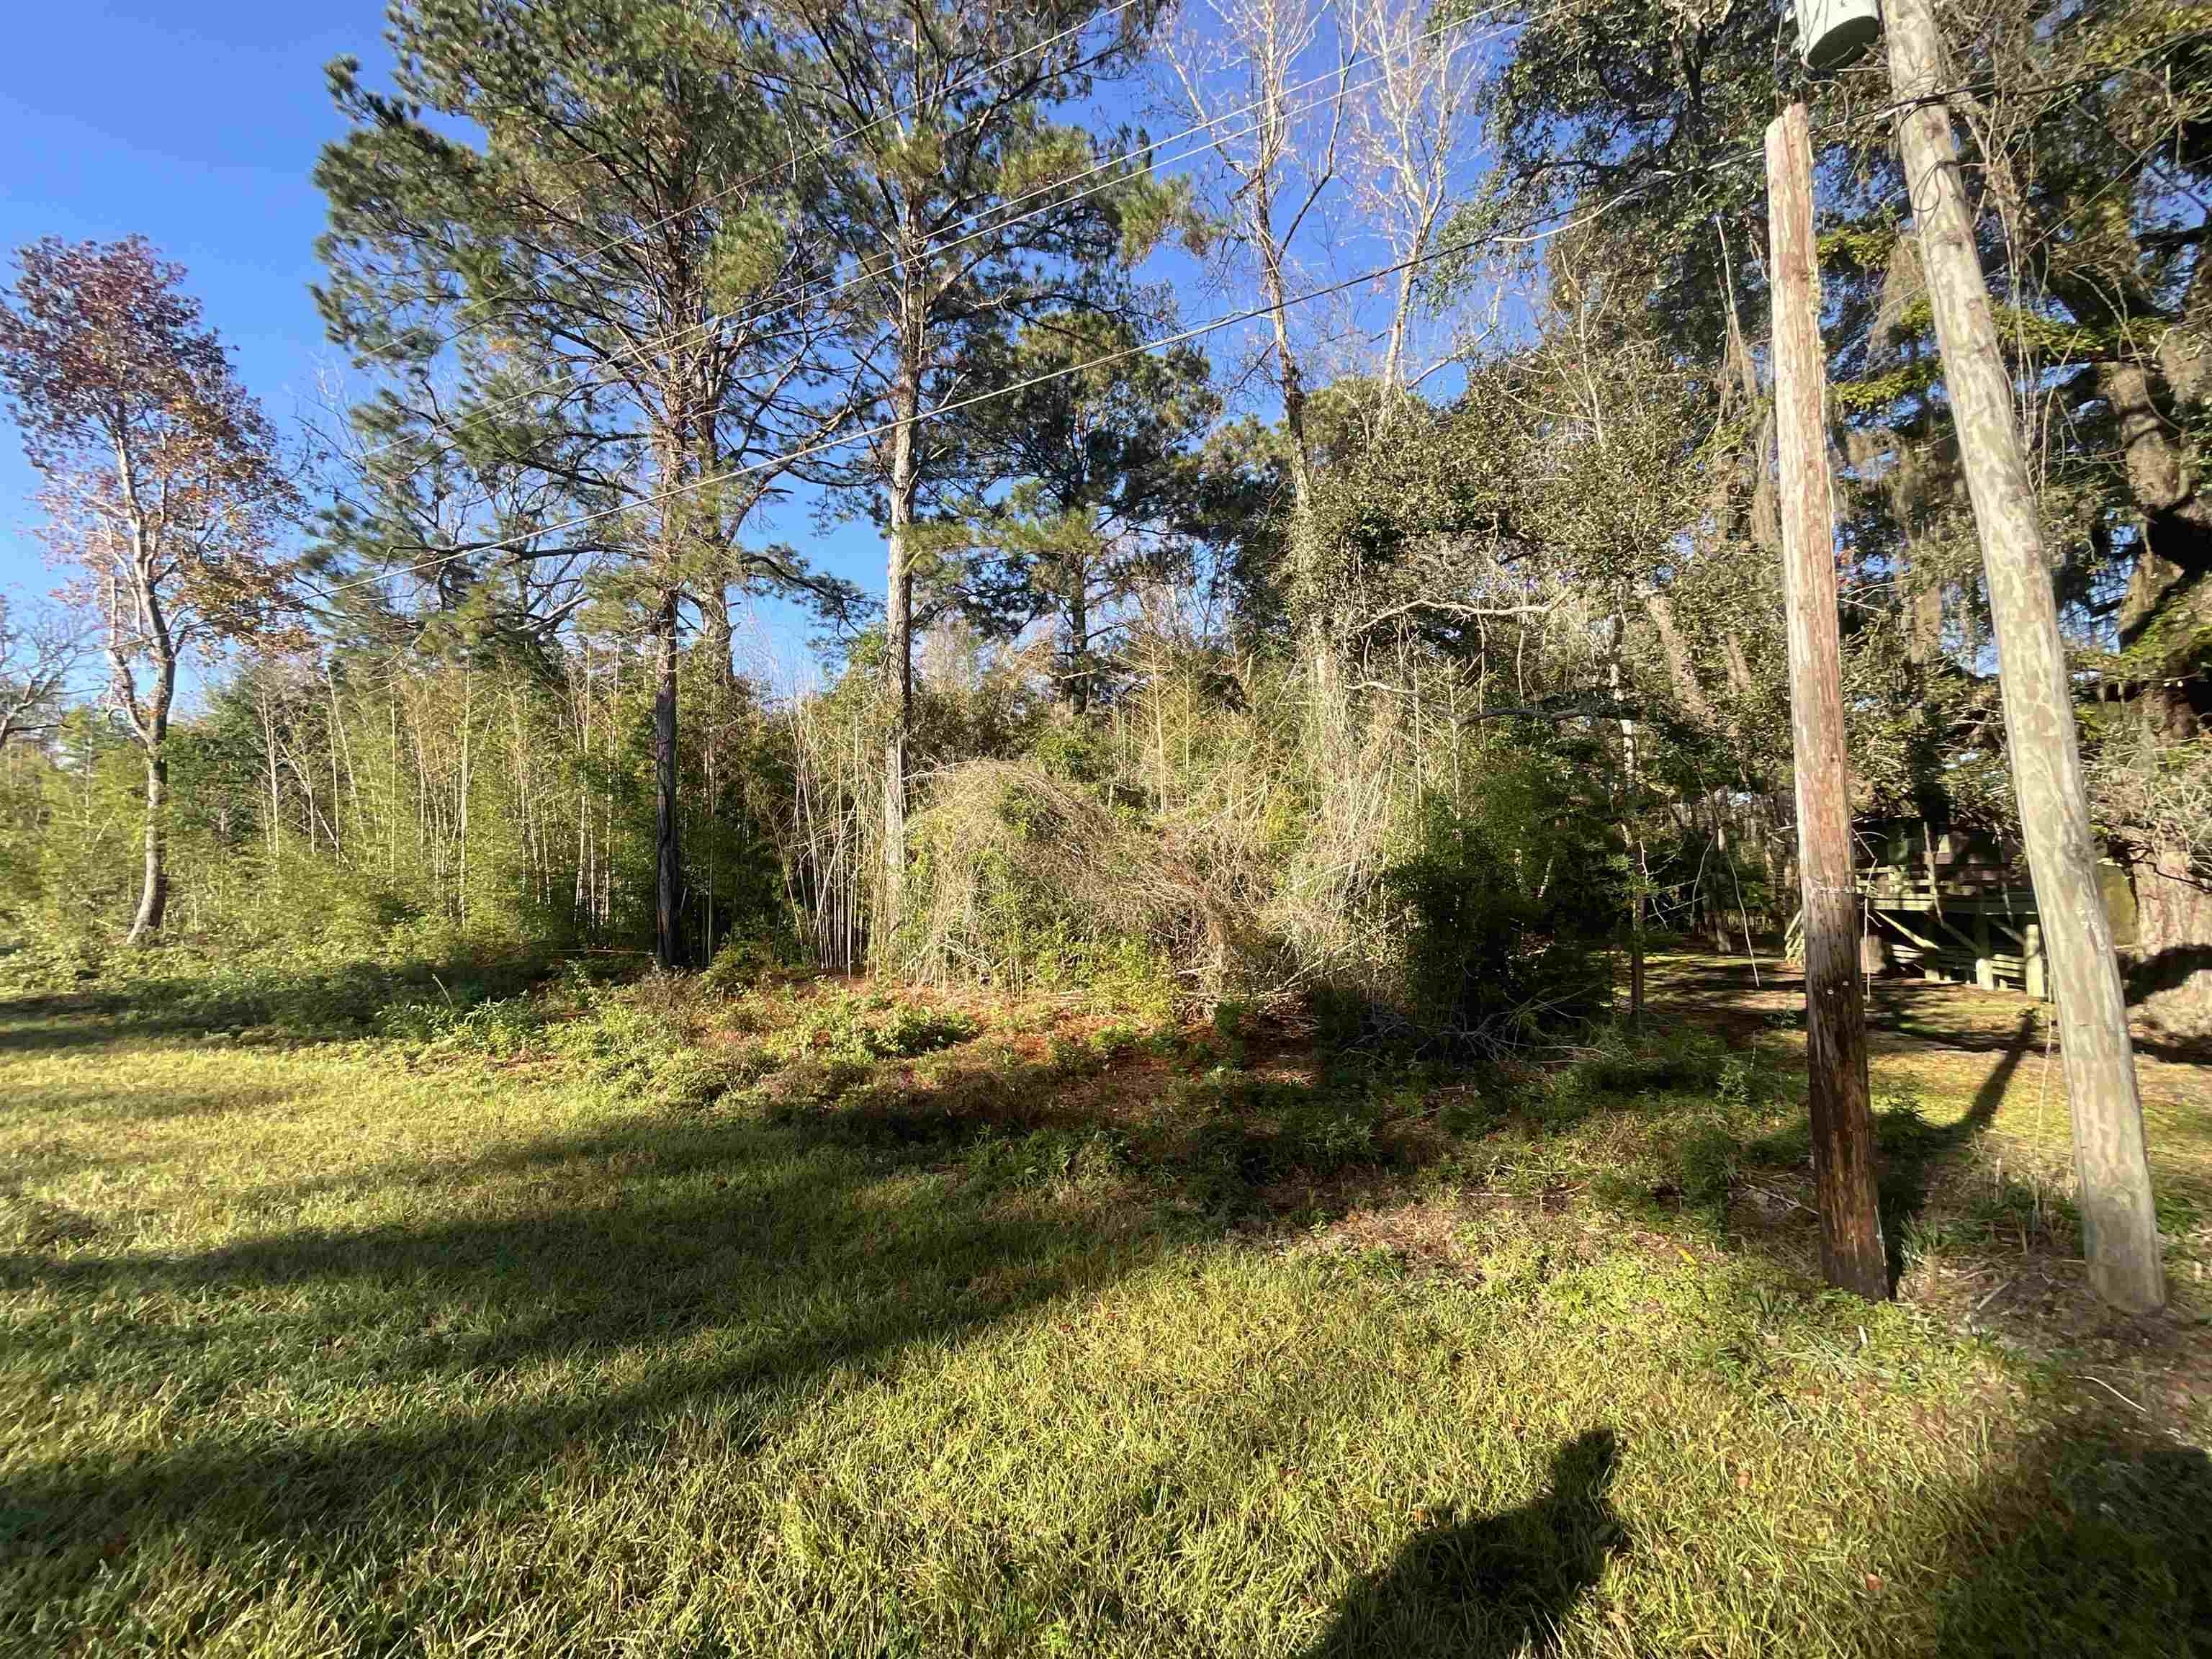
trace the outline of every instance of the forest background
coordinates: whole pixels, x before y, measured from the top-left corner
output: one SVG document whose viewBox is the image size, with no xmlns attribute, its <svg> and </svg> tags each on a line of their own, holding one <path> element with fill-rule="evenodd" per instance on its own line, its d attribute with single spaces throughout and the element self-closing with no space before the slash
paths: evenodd
<svg viewBox="0 0 2212 1659">
<path fill-rule="evenodd" d="M 1768 8 L 1304 6 L 971 8 L 738 8 L 450 2 L 395 7 L 383 51 L 353 30 L 325 111 L 287 132 L 329 227 L 306 269 L 327 345 L 258 324 L 300 311 L 288 277 L 208 283 L 100 225 L 24 225 L 23 319 L 39 260 L 85 321 L 83 266 L 169 307 L 141 343 L 196 388 L 143 411 L 192 507 L 167 563 L 133 575 L 99 422 L 40 421 L 37 330 L 10 337 L 29 532 L 15 548 L 0 896 L 20 972 L 93 972 L 125 936 L 430 961 L 488 945 L 787 960 L 1007 986 L 1109 984 L 1174 1003 L 1297 1005 L 1334 1027 L 1494 1049 L 1626 993 L 1656 927 L 1753 951 L 1789 920 L 1796 878 L 1766 382 L 1760 127 L 1789 89 L 1783 19 Z M 1985 5 L 1948 9 L 1953 98 L 2054 555 L 2103 842 L 2133 911 L 2132 993 L 2150 1018 L 2185 1034 L 2212 1022 L 2207 582 L 2204 33 L 2185 7 Z M 1892 139 L 1887 80 L 1875 62 L 1815 89 L 1855 817 L 2015 842 L 1985 598 Z M 72 585 L 47 609 L 23 549 L 37 544 Z M 147 592 L 161 584 L 178 638 L 148 625 Z"/>
</svg>

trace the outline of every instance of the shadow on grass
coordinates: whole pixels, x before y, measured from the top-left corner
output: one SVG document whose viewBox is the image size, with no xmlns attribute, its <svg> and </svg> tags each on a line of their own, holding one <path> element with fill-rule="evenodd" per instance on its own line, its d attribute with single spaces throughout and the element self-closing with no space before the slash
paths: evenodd
<svg viewBox="0 0 2212 1659">
<path fill-rule="evenodd" d="M 1601 1575 L 1607 1558 L 1624 1546 L 1625 1530 L 1608 1498 L 1617 1455 L 1613 1431 L 1598 1428 L 1579 1437 L 1553 1455 L 1550 1487 L 1529 1504 L 1504 1513 L 1441 1523 L 1416 1535 L 1386 1570 L 1356 1584 L 1340 1602 L 1331 1627 L 1305 1659 L 1381 1659 L 1381 1656 L 1474 1659 L 1553 1652 L 1558 1623 Z"/>
<path fill-rule="evenodd" d="M 1267 1182 L 1328 1159 L 1390 1186 L 1427 1156 L 1386 1099 L 1339 1100 L 1326 1087 L 1215 1080 L 1161 1063 L 1115 1079 L 1089 1061 L 944 1066 L 938 1087 L 874 1085 L 837 1101 L 788 1103 L 781 1121 L 647 1111 L 607 1127 L 495 1147 L 465 1165 L 368 1170 L 354 1180 L 421 1194 L 405 1225 L 297 1231 L 188 1255 L 88 1254 L 66 1236 L 0 1259 L 0 1287 L 33 1292 L 9 1340 L 49 1393 L 95 1390 L 158 1402 L 166 1426 L 128 1448 L 27 1446 L 0 1503 L 0 1638 L 35 1616 L 52 1644 L 96 1650 L 183 1578 L 222 1587 L 209 1628 L 293 1582 L 318 1579 L 343 1601 L 351 1652 L 386 1652 L 408 1639 L 392 1584 L 432 1583 L 448 1627 L 496 1619 L 495 1579 L 422 1572 L 425 1546 L 463 1536 L 494 1550 L 545 1500 L 575 1501 L 578 1482 L 673 1481 L 697 1462 L 701 1434 L 724 1456 L 774 1443 L 832 1387 L 895 1375 L 910 1349 L 937 1349 L 1106 1286 L 1210 1237 Z M 2141 1447 L 2097 1455 L 2072 1441 L 1967 1494 L 1929 1494 L 1929 1552 L 1888 1574 L 1949 1653 L 2087 1651 L 2063 1632 L 2097 1631 L 2112 1654 L 2188 1650 L 2160 1637 L 2203 1616 L 2212 1486 L 2202 1459 Z M 1558 1452 L 1548 1491 L 1520 1509 L 1438 1525 L 1344 1595 L 1312 1656 L 1542 1652 L 1624 1541 L 1610 1499 L 1615 1447 L 1596 1431 Z M 1176 1109 L 1194 1121 L 1155 1123 L 1146 1101 L 1176 1078 Z M 1085 1188 L 1085 1147 L 1110 1154 L 1108 1179 Z M 1113 1178 L 1169 1183 L 1133 1198 Z"/>
<path fill-rule="evenodd" d="M 2123 960 L 2128 1003 L 2132 1008 L 2158 996 L 2176 992 L 2196 980 L 2200 985 L 2195 1001 L 2201 1010 L 2205 998 L 2201 988 L 2205 976 L 2212 975 L 2212 945 L 2194 943 Z M 2164 1034 L 2148 1042 L 2139 1036 L 2136 1043 L 2171 1057 L 2212 1063 L 2212 1034 L 2200 1031 L 2191 1035 Z"/>
<path fill-rule="evenodd" d="M 525 991 L 545 975 L 547 959 L 532 952 L 486 952 L 386 963 L 370 961 L 313 965 L 149 956 L 123 974 L 87 981 L 82 988 L 0 997 L 0 1054 L 82 1049 L 144 1038 L 220 1036 L 252 1032 L 272 1041 L 307 1042 L 354 1039 L 375 1032 L 381 1012 L 397 1003 L 433 1000 L 459 1007 Z"/>
<path fill-rule="evenodd" d="M 2128 1425 L 2081 1424 L 2006 1456 L 2001 1469 L 1964 1492 L 1937 1495 L 1929 1510 L 1941 1522 L 1896 1570 L 1905 1594 L 1925 1596 L 1934 1636 L 1924 1651 L 1960 1659 L 2008 1659 L 2095 1654 L 2101 1659 L 2165 1659 L 2212 1653 L 2212 1462 L 2202 1449 L 2147 1439 Z"/>
<path fill-rule="evenodd" d="M 1886 1113 L 1877 1119 L 1878 1191 L 1891 1283 L 1893 1290 L 1906 1271 L 1905 1255 L 1907 1239 L 1919 1227 L 1941 1183 L 1957 1168 L 1995 1120 L 2014 1072 L 2035 1047 L 2039 1021 L 2034 1008 L 2021 1010 L 2015 1030 L 1996 1066 L 1980 1085 L 1966 1113 L 1949 1125 L 1932 1126 L 1911 1111 Z"/>
<path fill-rule="evenodd" d="M 0 1501 L 0 1630 L 34 1612 L 59 1631 L 137 1558 L 224 1564 L 249 1596 L 268 1549 L 332 1581 L 377 1582 L 420 1547 L 426 1515 L 512 1505 L 553 1467 L 581 1453 L 619 1468 L 681 1461 L 672 1443 L 703 1413 L 741 1441 L 773 1434 L 834 1374 L 883 1375 L 913 1342 L 942 1343 L 1138 1269 L 1193 1231 L 1098 1209 L 954 1194 L 915 1165 L 822 1146 L 765 1126 L 691 1119 L 504 1149 L 439 1182 L 517 1176 L 494 1218 L 344 1231 L 301 1231 L 184 1256 L 20 1250 L 0 1260 L 0 1288 L 27 1291 L 54 1311 L 19 1322 L 9 1340 L 52 1389 L 159 1388 L 179 1431 L 161 1446 L 21 1461 Z M 386 1650 L 376 1632 L 362 1632 L 357 1651 Z"/>
<path fill-rule="evenodd" d="M 1877 1041 L 1892 1036 L 1973 1054 L 1997 1053 L 2008 1047 L 2016 1011 L 2049 1008 L 2012 991 L 1985 992 L 1971 986 L 1892 975 L 1873 978 L 1868 1010 L 1869 1034 Z M 1718 957 L 1696 957 L 1656 963 L 1651 970 L 1651 999 L 1662 1009 L 1743 1036 L 1764 1029 L 1802 1003 L 1802 981 L 1798 972 L 1764 960 L 1756 974 L 1747 961 Z M 2194 1037 L 2138 1029 L 2132 1038 L 2136 1054 L 2181 1065 L 2212 1060 L 2212 1037 Z M 2175 961 L 2130 966 L 2129 1002 L 2132 1008 L 2153 991 L 2202 969 L 2181 952 Z"/>
</svg>

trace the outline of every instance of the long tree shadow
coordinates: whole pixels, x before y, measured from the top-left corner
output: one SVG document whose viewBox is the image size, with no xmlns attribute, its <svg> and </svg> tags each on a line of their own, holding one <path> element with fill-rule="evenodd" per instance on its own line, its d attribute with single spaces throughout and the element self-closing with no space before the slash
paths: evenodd
<svg viewBox="0 0 2212 1659">
<path fill-rule="evenodd" d="M 68 1626 L 67 1608 L 140 1557 L 246 1564 L 276 1543 L 296 1569 L 374 1578 L 422 1546 L 423 1516 L 495 1503 L 579 1449 L 611 1467 L 653 1462 L 675 1420 L 705 1412 L 738 1435 L 770 1435 L 830 1374 L 878 1375 L 914 1342 L 942 1343 L 1139 1270 L 1194 1233 L 1148 1217 L 951 1190 L 915 1163 L 821 1146 L 765 1126 L 690 1119 L 490 1152 L 473 1173 L 521 1172 L 542 1197 L 518 1213 L 511 1193 L 495 1215 L 405 1227 L 295 1232 L 184 1256 L 24 1249 L 0 1259 L 0 1286 L 33 1291 L 52 1311 L 21 1321 L 9 1339 L 55 1391 L 106 1389 L 118 1377 L 161 1378 L 170 1436 L 39 1460 L 34 1430 L 0 1499 L 0 1601 Z M 293 1401 L 289 1409 L 240 1412 L 242 1399 Z"/>
<path fill-rule="evenodd" d="M 1613 1431 L 1601 1427 L 1584 1433 L 1554 1454 L 1549 1487 L 1528 1504 L 1499 1514 L 1441 1523 L 1416 1535 L 1387 1569 L 1360 1582 L 1344 1597 L 1331 1626 L 1306 1659 L 1398 1659 L 1407 1656 L 1479 1659 L 1556 1650 L 1559 1621 L 1599 1579 L 1610 1556 L 1624 1547 L 1626 1534 L 1608 1496 L 1618 1455 Z"/>
<path fill-rule="evenodd" d="M 2131 959 L 2124 964 L 2128 1003 L 2132 1008 L 2161 994 L 2174 992 L 2200 976 L 2212 974 L 2212 945 L 2195 944 L 2172 947 Z M 2136 1046 L 2164 1057 L 2179 1060 L 2212 1061 L 2212 1033 L 2171 1034 L 2154 1030 L 2152 1033 L 2137 1035 Z"/>
<path fill-rule="evenodd" d="M 2012 991 L 1985 992 L 1971 986 L 1893 975 L 1872 979 L 1867 1012 L 1869 1035 L 1880 1054 L 1887 1044 L 1937 1047 L 1970 1054 L 1996 1053 L 2009 1045 L 2013 1009 L 2048 1008 Z M 1745 1037 L 1802 1007 L 1802 977 L 1784 965 L 1764 959 L 1756 974 L 1749 961 L 1702 956 L 1658 962 L 1650 971 L 1652 1006 L 1697 1024 Z M 2124 963 L 2130 1007 L 2162 989 L 2169 989 L 2212 964 L 2212 948 L 2191 945 Z M 2178 1064 L 2202 1063 L 2212 1058 L 2212 1036 L 2193 1036 L 2137 1024 L 2131 1036 L 2136 1054 Z"/>
<path fill-rule="evenodd" d="M 701 1420 L 744 1447 L 771 1443 L 836 1385 L 890 1373 L 909 1352 L 958 1342 L 1144 1270 L 1224 1226 L 1226 1209 L 1059 1197 L 989 1175 L 1012 1134 L 1075 1137 L 1102 1121 L 1058 1068 L 994 1066 L 988 1078 L 921 1094 L 908 1089 L 788 1109 L 785 1121 L 653 1109 L 586 1133 L 508 1142 L 460 1165 L 384 1167 L 267 1189 L 275 1209 L 335 1185 L 378 1188 L 413 1219 L 394 1225 L 295 1230 L 191 1254 L 97 1251 L 99 1236 L 28 1239 L 0 1261 L 0 1286 L 33 1291 L 9 1335 L 21 1365 L 59 1393 L 106 1390 L 159 1401 L 160 1432 L 49 1452 L 27 1432 L 0 1500 L 0 1640 L 34 1613 L 64 1649 L 99 1593 L 111 1607 L 181 1559 L 252 1585 L 276 1552 L 296 1572 L 374 1590 L 426 1546 L 431 1521 L 521 1504 L 572 1464 L 655 1480 L 687 1461 Z M 1546 1492 L 1520 1509 L 1435 1526 L 1345 1596 L 1310 1657 L 1542 1652 L 1626 1540 L 1610 1500 L 1616 1445 L 1599 1429 L 1560 1449 Z M 1971 1521 L 1941 1549 L 1960 1582 L 1932 1586 L 1960 1652 L 2003 1653 L 2004 1598 L 1966 1582 L 1991 1562 L 2039 1594 L 2056 1584 L 2093 1595 L 2107 1572 L 2142 1605 L 2202 1609 L 2211 1491 L 2203 1462 L 2146 1457 L 2124 1491 L 2092 1471 L 2068 1486 L 2063 1516 L 2032 1512 L 2053 1482 L 2026 1474 L 1969 1504 Z M 1329 1141 L 1331 1101 L 1317 1091 L 1237 1087 L 1153 1150 L 1192 1161 L 1174 1191 L 1197 1199 L 1271 1180 Z M 1908 1198 L 1923 1203 L 1942 1161 L 1987 1127 L 2033 1038 L 2027 1023 L 1960 1124 L 1910 1132 Z M 353 1638 L 353 1651 L 389 1651 L 399 1637 L 382 1626 Z M 2113 1627 L 2140 1633 L 2142 1614 L 2116 1601 Z M 2129 1530 L 2147 1503 L 2154 1518 L 2135 1543 Z"/>
<path fill-rule="evenodd" d="M 0 1054 L 95 1048 L 149 1037 L 204 1036 L 251 1030 L 279 1040 L 307 1042 L 356 1039 L 375 1030 L 381 1012 L 397 1002 L 427 1001 L 459 1008 L 526 990 L 548 972 L 546 957 L 527 951 L 418 958 L 391 963 L 363 960 L 321 964 L 263 963 L 225 969 L 187 957 L 149 962 L 127 976 L 88 980 L 79 988 L 0 997 Z"/>
</svg>

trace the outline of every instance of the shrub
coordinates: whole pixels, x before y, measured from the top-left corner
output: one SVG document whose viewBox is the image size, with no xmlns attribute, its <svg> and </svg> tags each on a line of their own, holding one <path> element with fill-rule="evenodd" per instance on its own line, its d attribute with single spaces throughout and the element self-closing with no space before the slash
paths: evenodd
<svg viewBox="0 0 2212 1659">
<path fill-rule="evenodd" d="M 1472 812 L 1433 795 L 1424 802 L 1415 847 L 1386 877 L 1386 889 L 1402 907 L 1408 922 L 1403 947 L 1408 1011 L 1416 1024 L 1479 1048 L 1506 1047 L 1546 1024 L 1595 1011 L 1610 994 L 1609 979 L 1594 949 L 1619 910 L 1601 842 L 1577 836 L 1572 816 L 1553 823 L 1540 838 L 1534 833 L 1533 813 L 1496 810 L 1507 802 L 1494 799 Z M 1538 844 L 1547 848 L 1540 859 L 1527 849 Z"/>
<path fill-rule="evenodd" d="M 991 761 L 955 768 L 940 779 L 927 805 L 909 823 L 911 857 L 894 949 L 906 970 L 934 981 L 970 980 L 1011 991 L 1054 986 L 1109 991 L 1138 1002 L 1158 1004 L 1177 988 L 1205 1002 L 1217 1000 L 1249 979 L 1262 955 L 1254 923 L 1163 839 L 1035 764 Z"/>
<path fill-rule="evenodd" d="M 512 1054 L 524 1049 L 542 1033 L 547 1021 L 544 1007 L 526 996 L 462 1005 L 417 1001 L 389 1005 L 380 1011 L 377 1023 L 383 1034 L 396 1040 L 440 1047 L 466 1048 L 489 1054 Z"/>
<path fill-rule="evenodd" d="M 973 1018 L 956 1011 L 937 1011 L 904 1004 L 875 1024 L 863 1039 L 870 1053 L 886 1058 L 911 1057 L 957 1045 L 972 1039 L 981 1029 Z"/>
<path fill-rule="evenodd" d="M 1723 1101 L 1740 1106 L 1747 1103 L 1750 1076 L 1717 1036 L 1693 1029 L 1609 1025 L 1593 1033 L 1589 1048 L 1575 1060 L 1571 1080 L 1586 1092 L 1624 1096 L 1674 1091 L 1698 1092 L 1711 1091 Z"/>
</svg>

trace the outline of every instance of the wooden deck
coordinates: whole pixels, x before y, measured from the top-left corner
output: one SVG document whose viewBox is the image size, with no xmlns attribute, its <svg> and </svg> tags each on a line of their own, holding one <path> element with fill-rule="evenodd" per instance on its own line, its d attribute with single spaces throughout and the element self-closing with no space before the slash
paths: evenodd
<svg viewBox="0 0 2212 1659">
<path fill-rule="evenodd" d="M 1984 989 L 2011 988 L 2040 1000 L 2047 998 L 2047 972 L 2033 890 L 1979 881 L 1933 883 L 1885 866 L 1863 873 L 1858 884 L 1868 930 L 1869 956 L 1887 958 L 1869 967 L 1890 967 L 1936 981 L 1970 982 Z"/>
<path fill-rule="evenodd" d="M 1899 865 L 1875 865 L 1858 873 L 1858 896 L 1865 920 L 1865 961 L 1869 973 L 1905 973 L 1942 984 L 1977 984 L 1986 991 L 2021 991 L 2037 1000 L 2048 1000 L 2048 968 L 2044 961 L 2044 933 L 2035 915 L 2035 889 L 2014 885 L 2002 869 L 1970 868 L 1952 880 L 1936 880 Z M 1789 960 L 1796 960 L 1802 917 L 1790 924 Z"/>
<path fill-rule="evenodd" d="M 1899 819 L 1859 826 L 1862 861 L 1856 874 L 1863 916 L 1863 955 L 1868 972 L 2025 993 L 2048 1000 L 2048 974 L 2036 901 L 2019 848 L 1999 844 L 1984 835 L 1960 830 L 1931 836 L 1919 821 Z M 2130 946 L 2136 938 L 2134 900 L 2124 873 L 2109 862 L 2100 865 L 2100 881 L 2116 945 Z M 1802 916 L 1791 921 L 1785 949 L 1790 960 L 1800 960 Z"/>
</svg>

